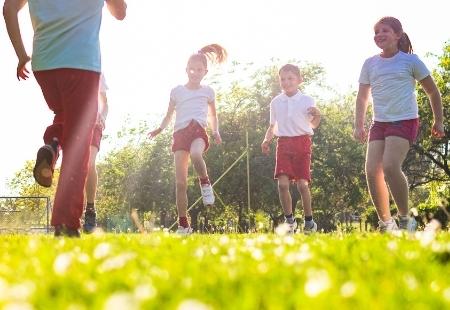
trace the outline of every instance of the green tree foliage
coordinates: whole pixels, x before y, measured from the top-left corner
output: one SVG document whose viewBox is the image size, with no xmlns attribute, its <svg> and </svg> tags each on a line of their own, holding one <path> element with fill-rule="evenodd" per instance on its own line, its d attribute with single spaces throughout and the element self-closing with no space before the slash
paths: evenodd
<svg viewBox="0 0 450 310">
<path fill-rule="evenodd" d="M 433 116 L 428 97 L 422 88 L 418 85 L 418 100 L 420 119 L 421 119 L 420 132 L 417 143 L 413 147 L 406 160 L 404 166 L 408 174 L 410 185 L 412 188 L 435 181 L 444 182 L 450 182 L 450 163 L 449 159 L 450 135 L 449 131 L 450 125 L 450 42 L 447 42 L 443 50 L 443 54 L 438 57 L 439 62 L 438 67 L 432 74 L 441 94 L 444 114 L 444 125 L 446 129 L 446 136 L 442 139 L 436 139 L 431 137 L 431 128 L 433 120 Z"/>
</svg>

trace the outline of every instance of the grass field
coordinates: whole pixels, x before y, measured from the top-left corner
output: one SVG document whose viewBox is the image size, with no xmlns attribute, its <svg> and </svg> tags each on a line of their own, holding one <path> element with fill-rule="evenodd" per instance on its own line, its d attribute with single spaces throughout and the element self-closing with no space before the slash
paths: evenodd
<svg viewBox="0 0 450 310">
<path fill-rule="evenodd" d="M 184 238 L 172 234 L 155 233 L 144 235 L 116 235 L 108 234 L 84 236 L 80 239 L 58 239 L 48 236 L 0 235 L 0 308 L 7 309 L 184 309 L 421 309 L 450 309 L 450 232 L 436 235 L 397 236 L 373 234 L 318 234 L 311 236 L 298 235 L 287 237 L 273 234 L 235 235 L 194 235 Z"/>
</svg>

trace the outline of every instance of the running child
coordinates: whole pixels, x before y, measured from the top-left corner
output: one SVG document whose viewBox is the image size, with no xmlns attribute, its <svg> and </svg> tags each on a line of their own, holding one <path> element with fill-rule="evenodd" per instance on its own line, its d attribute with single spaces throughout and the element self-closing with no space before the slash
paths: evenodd
<svg viewBox="0 0 450 310">
<path fill-rule="evenodd" d="M 126 3 L 122 0 L 5 0 L 3 10 L 5 21 L 9 36 L 18 58 L 16 78 L 25 80 L 30 76 L 26 66 L 30 59 L 33 72 L 48 106 L 55 114 L 53 122 L 46 130 L 44 136 L 44 146 L 39 149 L 33 173 L 38 184 L 47 187 L 51 187 L 55 163 L 61 148 L 63 154 L 61 170 L 52 212 L 51 225 L 55 227 L 55 236 L 79 237 L 84 203 L 84 188 L 87 174 L 89 157 L 89 147 L 96 118 L 98 102 L 97 98 L 101 68 L 99 34 L 103 8 L 105 2 L 111 14 L 117 19 L 122 20 L 126 14 Z M 32 58 L 30 58 L 25 50 L 18 20 L 18 12 L 28 3 L 34 32 Z"/>
<path fill-rule="evenodd" d="M 379 217 L 379 228 L 381 232 L 391 232 L 399 229 L 406 230 L 410 220 L 408 216 L 408 204 L 409 192 L 407 180 L 401 168 L 403 162 L 411 145 L 415 142 L 418 133 L 419 123 L 418 107 L 415 94 L 416 80 L 420 83 L 429 97 L 434 119 L 431 135 L 438 138 L 444 136 L 443 115 L 440 93 L 424 63 L 413 52 L 412 45 L 399 20 L 393 17 L 383 17 L 374 26 L 374 42 L 381 50 L 380 54 L 370 57 L 364 62 L 359 79 L 359 89 L 356 102 L 354 138 L 361 142 L 368 140 L 365 169 L 367 182 L 370 195 Z M 370 93 L 373 99 L 373 120 L 368 135 L 364 126 L 367 107 Z M 399 215 L 399 226 L 391 216 L 389 205 L 389 189 L 397 206 Z"/>
<path fill-rule="evenodd" d="M 105 128 L 105 123 L 109 108 L 107 100 L 107 93 L 108 87 L 103 73 L 101 73 L 100 80 L 98 98 L 98 110 L 96 123 L 93 132 L 90 148 L 90 154 L 87 178 L 85 186 L 86 204 L 84 218 L 83 231 L 86 233 L 92 233 L 97 225 L 95 203 L 98 181 L 98 175 L 96 165 L 96 158 L 100 148 L 100 143 L 103 135 L 103 131 Z"/>
<path fill-rule="evenodd" d="M 291 182 L 295 183 L 301 196 L 305 218 L 304 233 L 308 234 L 317 231 L 317 224 L 313 221 L 311 202 L 311 196 L 309 186 L 311 179 L 310 164 L 311 166 L 312 141 L 313 129 L 317 128 L 320 122 L 320 111 L 315 105 L 313 98 L 301 93 L 298 88 L 304 80 L 297 65 L 285 64 L 279 71 L 279 82 L 283 92 L 274 98 L 270 104 L 270 125 L 266 132 L 264 140 L 261 145 L 262 152 L 267 155 L 270 150 L 270 144 L 273 137 L 277 135 L 276 164 L 274 178 L 278 180 L 279 197 L 285 217 L 285 221 L 289 228 L 288 233 L 293 234 L 297 228 L 297 224 L 294 218 L 292 204 L 292 200 L 289 188 Z"/>
<path fill-rule="evenodd" d="M 204 206 L 214 205 L 215 198 L 203 156 L 210 144 L 206 132 L 208 120 L 212 130 L 212 134 L 216 144 L 220 144 L 222 142 L 219 130 L 218 120 L 215 103 L 215 91 L 210 87 L 201 83 L 208 71 L 208 60 L 217 63 L 222 63 L 226 60 L 227 52 L 223 47 L 217 44 L 212 44 L 204 47 L 189 57 L 186 69 L 188 80 L 185 85 L 180 85 L 172 89 L 167 112 L 159 128 L 149 133 L 150 138 L 154 137 L 167 127 L 175 113 L 175 118 L 172 149 L 174 154 L 176 181 L 176 202 L 179 219 L 179 225 L 177 233 L 183 235 L 193 233 L 187 218 L 187 208 L 188 204 L 187 193 L 188 163 L 190 158 L 197 174 Z"/>
</svg>

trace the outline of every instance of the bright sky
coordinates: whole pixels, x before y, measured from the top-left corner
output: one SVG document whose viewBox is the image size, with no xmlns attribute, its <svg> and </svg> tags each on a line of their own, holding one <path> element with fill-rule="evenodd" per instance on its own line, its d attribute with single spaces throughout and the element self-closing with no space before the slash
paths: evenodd
<svg viewBox="0 0 450 310">
<path fill-rule="evenodd" d="M 424 56 L 429 52 L 440 54 L 444 43 L 450 39 L 450 24 L 448 20 L 450 2 L 445 0 L 418 1 L 414 0 L 357 0 L 318 0 L 310 1 L 288 0 L 230 0 L 226 1 L 208 0 L 128 0 L 127 18 L 122 22 L 114 20 L 105 9 L 101 33 L 103 67 L 110 89 L 108 93 L 110 113 L 105 134 L 115 134 L 123 125 L 127 115 L 135 122 L 146 119 L 160 119 L 166 110 L 170 88 L 186 81 L 184 69 L 189 55 L 206 44 L 219 43 L 228 49 L 230 61 L 253 62 L 263 66 L 270 63 L 270 58 L 278 58 L 282 61 L 293 59 L 321 63 L 326 70 L 329 83 L 342 93 L 357 89 L 357 81 L 363 61 L 368 57 L 379 52 L 373 41 L 373 25 L 382 16 L 390 15 L 399 18 L 411 39 L 415 51 L 432 70 L 435 66 L 435 61 Z M 17 60 L 6 33 L 4 22 L 0 22 L 0 102 L 2 111 L 0 115 L 0 131 L 2 135 L 2 145 L 0 173 L 0 195 L 8 194 L 5 182 L 29 159 L 34 159 L 38 148 L 42 145 L 43 132 L 52 119 L 52 113 L 47 107 L 34 77 L 19 83 L 14 76 Z M 31 54 L 32 32 L 27 6 L 21 13 L 22 33 L 27 49 Z M 114 146 L 114 141 L 107 141 L 102 144 L 103 154 Z M 220 72 L 226 75 L 226 68 L 222 68 Z"/>
</svg>

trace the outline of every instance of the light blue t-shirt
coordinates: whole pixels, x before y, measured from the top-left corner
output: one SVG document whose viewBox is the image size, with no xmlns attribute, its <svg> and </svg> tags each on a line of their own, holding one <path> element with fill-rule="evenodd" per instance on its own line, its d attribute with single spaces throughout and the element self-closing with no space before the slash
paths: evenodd
<svg viewBox="0 0 450 310">
<path fill-rule="evenodd" d="M 424 64 L 415 54 L 408 54 L 400 51 L 391 58 L 384 58 L 378 55 L 368 58 L 363 65 L 358 83 L 370 85 L 373 99 L 374 117 L 374 121 L 389 122 L 412 119 L 418 118 L 418 108 L 415 93 L 416 80 L 420 81 L 431 74 Z"/>
<path fill-rule="evenodd" d="M 102 16 L 102 9 L 104 4 L 104 0 L 28 0 L 31 19 L 34 31 L 32 62 L 31 61 L 33 71 L 38 71 L 62 68 L 70 68 L 88 70 L 97 72 L 101 72 L 101 61 L 99 35 Z"/>
</svg>

